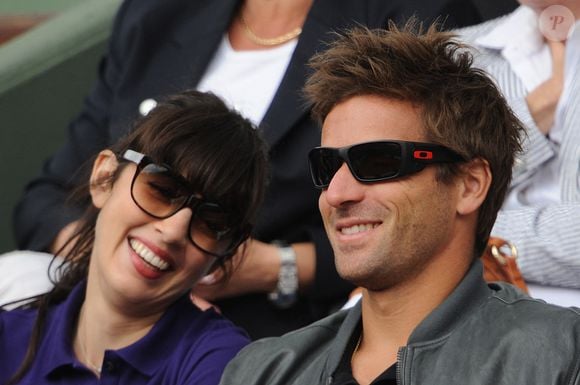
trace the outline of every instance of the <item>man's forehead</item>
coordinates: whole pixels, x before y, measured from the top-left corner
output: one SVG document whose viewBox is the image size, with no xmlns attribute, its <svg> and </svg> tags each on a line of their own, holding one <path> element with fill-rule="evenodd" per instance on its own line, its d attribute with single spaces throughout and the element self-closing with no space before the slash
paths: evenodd
<svg viewBox="0 0 580 385">
<path fill-rule="evenodd" d="M 350 98 L 336 105 L 329 113 L 323 122 L 321 134 L 321 144 L 325 146 L 343 146 L 361 142 L 381 140 L 392 140 L 425 141 L 425 132 L 421 109 L 409 102 L 401 101 L 373 95 L 364 95 Z"/>
</svg>

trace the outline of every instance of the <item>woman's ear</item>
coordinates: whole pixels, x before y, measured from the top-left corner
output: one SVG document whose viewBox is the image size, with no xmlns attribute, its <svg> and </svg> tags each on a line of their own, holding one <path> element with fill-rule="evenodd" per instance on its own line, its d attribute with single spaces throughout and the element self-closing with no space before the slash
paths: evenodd
<svg viewBox="0 0 580 385">
<path fill-rule="evenodd" d="M 458 179 L 460 184 L 460 188 L 457 206 L 457 212 L 462 215 L 467 215 L 477 211 L 482 204 L 486 197 L 492 180 L 492 175 L 488 161 L 481 158 L 476 158 L 463 165 L 461 174 Z"/>
<path fill-rule="evenodd" d="M 112 187 L 112 178 L 118 166 L 118 162 L 114 153 L 109 150 L 102 150 L 97 156 L 96 160 L 94 161 L 90 179 L 90 192 L 94 206 L 101 209 L 109 197 Z"/>
</svg>

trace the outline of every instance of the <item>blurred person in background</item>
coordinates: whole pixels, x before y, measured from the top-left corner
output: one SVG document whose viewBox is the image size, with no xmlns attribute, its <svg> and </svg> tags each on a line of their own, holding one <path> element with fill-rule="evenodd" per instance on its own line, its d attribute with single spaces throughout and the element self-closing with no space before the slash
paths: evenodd
<svg viewBox="0 0 580 385">
<path fill-rule="evenodd" d="M 301 90 L 308 72 L 305 62 L 335 36 L 330 32 L 362 24 L 374 28 L 386 26 L 388 19 L 400 21 L 414 14 L 423 21 L 441 16 L 448 28 L 470 25 L 483 21 L 473 2 L 462 0 L 408 1 L 362 0 L 233 0 L 211 1 L 169 0 L 125 0 L 118 14 L 107 53 L 101 64 L 98 79 L 78 118 L 71 123 L 67 141 L 45 164 L 41 174 L 28 185 L 13 217 L 18 248 L 55 253 L 75 228 L 80 210 L 64 204 L 68 192 L 79 182 L 76 171 L 92 155 L 113 142 L 126 131 L 128 122 L 139 114 L 145 114 L 163 95 L 187 88 L 215 92 L 257 125 L 270 146 L 271 173 L 269 186 L 244 262 L 239 265 L 226 285 L 216 284 L 217 276 L 209 275 L 195 289 L 196 295 L 215 303 L 223 313 L 248 331 L 253 338 L 281 334 L 312 322 L 342 304 L 353 287 L 338 276 L 335 269 L 332 250 L 325 234 L 317 206 L 318 192 L 311 186 L 306 158 L 309 149 L 317 144 L 319 131 L 301 95 Z M 25 266 L 25 259 L 21 258 L 20 266 Z M 19 275 L 21 283 L 28 280 Z"/>
<path fill-rule="evenodd" d="M 512 242 L 518 249 L 518 265 L 528 285 L 531 295 L 557 304 L 580 306 L 580 21 L 580 0 L 519 0 L 521 6 L 508 15 L 482 24 L 457 31 L 461 38 L 475 46 L 475 64 L 490 74 L 507 99 L 510 106 L 525 126 L 524 151 L 516 161 L 513 180 L 506 200 L 498 215 L 492 234 Z"/>
</svg>

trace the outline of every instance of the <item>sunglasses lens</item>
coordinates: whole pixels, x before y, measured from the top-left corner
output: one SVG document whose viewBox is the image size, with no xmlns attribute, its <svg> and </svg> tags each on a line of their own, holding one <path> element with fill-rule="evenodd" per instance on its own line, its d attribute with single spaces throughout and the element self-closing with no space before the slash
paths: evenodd
<svg viewBox="0 0 580 385">
<path fill-rule="evenodd" d="M 166 167 L 150 163 L 138 170 L 133 182 L 131 192 L 134 201 L 145 212 L 155 217 L 166 218 L 171 216 L 184 207 L 191 195 L 190 189 Z M 192 203 L 187 205 L 192 209 L 193 215 L 189 228 L 191 242 L 200 249 L 216 256 L 225 256 L 231 253 L 243 239 L 243 234 L 236 227 L 231 225 L 231 216 L 218 205 L 194 198 Z"/>
<path fill-rule="evenodd" d="M 356 177 L 360 180 L 366 181 L 381 180 L 392 178 L 398 175 L 401 165 L 401 149 L 400 145 L 396 143 L 380 142 L 373 142 L 353 146 L 348 151 L 348 157 Z"/>
<path fill-rule="evenodd" d="M 319 187 L 325 187 L 329 185 L 332 178 L 336 173 L 342 164 L 342 160 L 337 150 L 330 148 L 315 148 L 309 153 L 310 167 L 310 172 L 312 176 L 312 181 L 314 182 L 314 186 Z"/>
<path fill-rule="evenodd" d="M 460 155 L 445 147 L 431 143 L 396 141 L 377 141 L 357 144 L 339 148 L 320 147 L 312 150 L 309 154 L 310 168 L 314 185 L 318 188 L 324 188 L 328 187 L 334 176 L 345 161 L 348 165 L 351 173 L 359 182 L 372 182 L 383 181 L 400 177 L 421 171 L 427 164 L 457 162 L 464 160 Z"/>
<path fill-rule="evenodd" d="M 239 241 L 237 232 L 233 231 L 230 222 L 231 217 L 219 206 L 211 203 L 203 203 L 197 207 L 195 217 L 191 223 L 190 229 L 192 241 L 201 249 L 217 255 L 223 255 L 230 251 L 232 247 L 235 247 Z"/>
<path fill-rule="evenodd" d="M 170 172 L 166 167 L 161 166 L 154 164 L 148 164 L 139 171 L 132 185 L 132 195 L 135 201 L 143 210 L 156 217 L 163 217 L 171 215 L 181 208 L 188 198 L 189 194 L 187 190 Z"/>
</svg>

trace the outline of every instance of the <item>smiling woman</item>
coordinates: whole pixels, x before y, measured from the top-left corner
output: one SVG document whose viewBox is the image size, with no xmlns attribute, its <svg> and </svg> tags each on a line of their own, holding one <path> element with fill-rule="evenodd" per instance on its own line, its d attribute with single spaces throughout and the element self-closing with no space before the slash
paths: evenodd
<svg viewBox="0 0 580 385">
<path fill-rule="evenodd" d="M 0 384 L 46 384 L 57 378 L 60 384 L 93 384 L 96 377 L 116 379 L 124 384 L 217 384 L 224 366 L 248 341 L 245 333 L 211 310 L 201 311 L 189 301 L 188 294 L 192 286 L 210 271 L 220 268 L 227 272 L 230 258 L 236 253 L 243 254 L 243 243 L 249 235 L 256 211 L 262 199 L 267 170 L 267 155 L 264 143 L 250 122 L 230 110 L 214 95 L 188 91 L 168 98 L 135 124 L 135 128 L 112 147 L 101 151 L 94 160 L 87 186 L 78 192 L 76 198 L 86 203 L 87 210 L 65 248 L 66 254 L 61 276 L 51 291 L 24 308 L 0 313 Z"/>
</svg>

